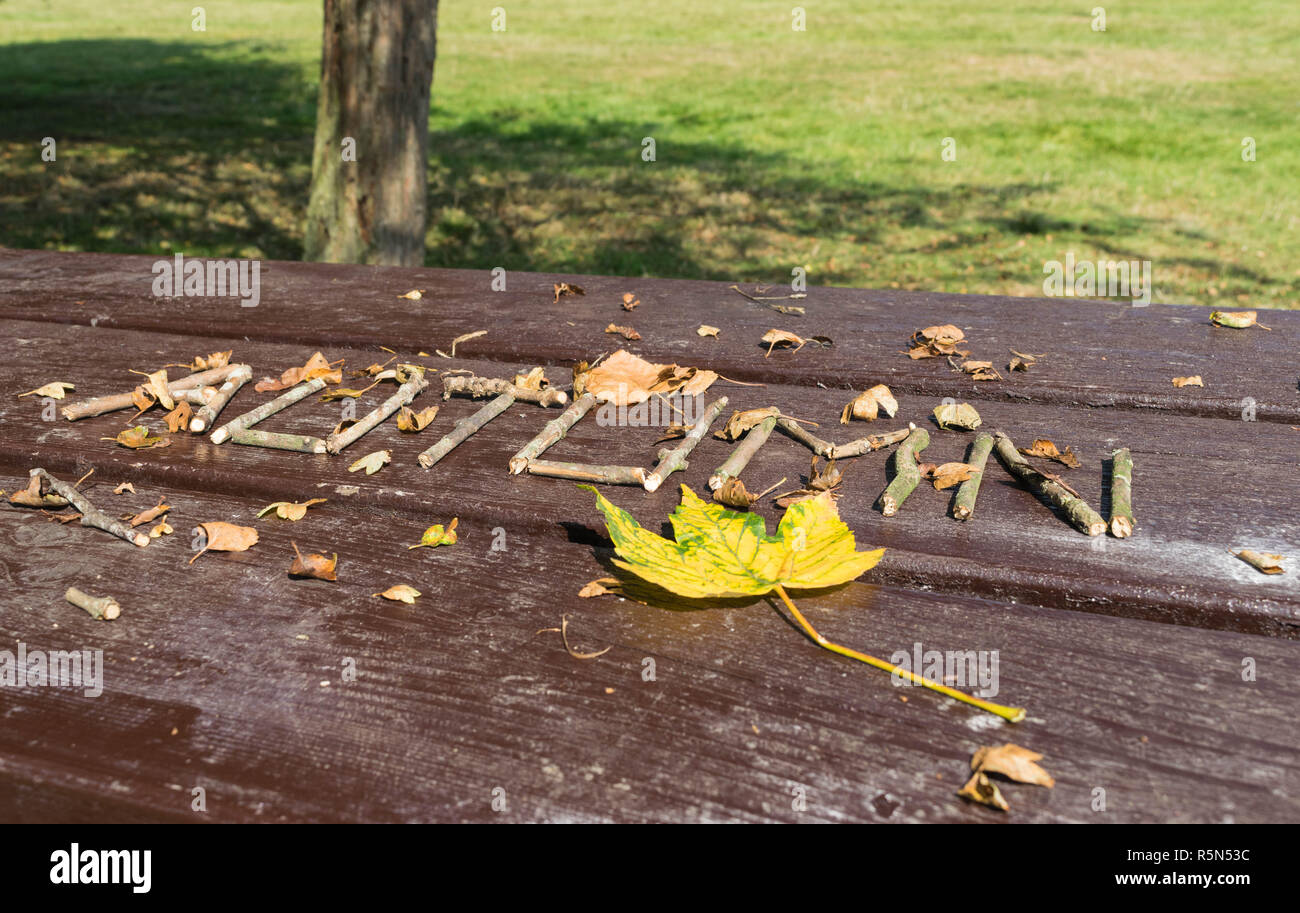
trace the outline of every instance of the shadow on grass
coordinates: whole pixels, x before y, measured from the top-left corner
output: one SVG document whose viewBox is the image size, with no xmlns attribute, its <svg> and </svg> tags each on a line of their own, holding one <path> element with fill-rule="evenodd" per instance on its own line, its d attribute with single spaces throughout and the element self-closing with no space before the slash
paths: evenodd
<svg viewBox="0 0 1300 913">
<path fill-rule="evenodd" d="M 909 228 L 943 232 L 944 238 L 915 251 L 923 260 L 940 251 L 953 262 L 982 261 L 992 241 L 1078 227 L 1036 212 L 1034 196 L 1054 189 L 1038 183 L 925 187 L 858 181 L 780 152 L 759 151 L 733 141 L 680 141 L 680 125 L 617 119 L 565 122 L 550 114 L 505 110 L 498 116 L 458 120 L 454 112 L 435 110 L 430 145 L 430 213 L 426 265 L 754 281 L 779 281 L 817 245 L 837 251 L 817 272 L 818 284 L 862 284 L 868 249 Z M 309 182 L 316 93 L 314 68 L 276 62 L 276 44 L 115 39 L 5 45 L 0 53 L 0 84 L 6 86 L 0 131 L 0 244 L 17 247 L 297 259 L 302 256 L 301 229 Z M 1126 233 L 1143 228 L 1141 219 L 1107 216 L 1097 233 Z M 655 162 L 641 160 L 644 136 L 660 138 Z M 57 161 L 41 161 L 42 138 L 57 140 Z"/>
</svg>

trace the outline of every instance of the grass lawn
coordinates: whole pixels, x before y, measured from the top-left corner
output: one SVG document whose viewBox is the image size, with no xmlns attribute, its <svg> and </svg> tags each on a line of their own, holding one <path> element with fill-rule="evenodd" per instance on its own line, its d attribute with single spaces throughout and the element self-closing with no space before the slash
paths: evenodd
<svg viewBox="0 0 1300 913">
<path fill-rule="evenodd" d="M 1165 0 L 1107 5 L 1106 32 L 1092 30 L 1092 6 L 1016 0 L 989 5 L 929 0 L 805 0 L 807 32 L 791 30 L 791 2 L 664 0 L 639 5 L 592 0 L 443 0 L 432 117 L 429 265 L 788 282 L 792 266 L 806 267 L 810 283 L 1041 295 L 1045 259 L 1152 260 L 1156 301 L 1267 307 L 1300 307 L 1300 5 L 1291 0 Z M 224 0 L 206 5 L 206 32 L 191 30 L 191 1 L 0 0 L 0 243 L 12 247 L 299 258 L 309 177 L 321 24 L 320 0 Z M 57 139 L 57 161 L 41 161 L 41 140 Z M 506 31 L 492 31 L 492 7 L 507 8 Z M 655 138 L 656 161 L 641 160 L 644 137 Z M 1242 161 L 1244 137 L 1255 139 L 1256 161 Z M 955 161 L 942 157 L 944 138 L 955 140 Z"/>
</svg>

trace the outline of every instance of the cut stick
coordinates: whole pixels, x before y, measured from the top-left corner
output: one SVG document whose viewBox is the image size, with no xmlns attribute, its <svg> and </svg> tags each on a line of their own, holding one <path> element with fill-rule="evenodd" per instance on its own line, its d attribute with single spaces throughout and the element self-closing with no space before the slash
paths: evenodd
<svg viewBox="0 0 1300 913">
<path fill-rule="evenodd" d="M 327 380 L 319 377 L 298 385 L 276 398 L 254 409 L 239 416 L 214 430 L 209 439 L 216 444 L 221 444 L 236 431 L 246 430 L 267 418 L 298 402 L 325 387 Z"/>
<path fill-rule="evenodd" d="M 191 433 L 201 433 L 207 429 L 244 384 L 251 380 L 252 374 L 251 366 L 241 365 L 240 370 L 234 371 L 198 411 L 191 421 L 189 429 Z"/>
<path fill-rule="evenodd" d="M 472 415 L 458 421 L 450 432 L 429 448 L 418 456 L 418 462 L 425 469 L 431 468 L 458 446 L 511 406 L 516 401 L 513 392 L 504 392 L 494 398 Z"/>
<path fill-rule="evenodd" d="M 758 450 L 766 443 L 777 423 L 777 416 L 772 416 L 750 429 L 721 466 L 713 474 L 709 480 L 709 488 L 715 491 L 721 488 L 729 479 L 739 477 Z"/>
<path fill-rule="evenodd" d="M 660 487 L 665 479 L 674 472 L 687 468 L 687 458 L 706 433 L 728 402 L 727 396 L 722 396 L 713 402 L 687 433 L 681 443 L 674 449 L 662 449 L 657 456 L 659 461 L 654 471 L 645 478 L 644 487 L 647 492 L 654 492 Z"/>
<path fill-rule="evenodd" d="M 95 398 L 68 405 L 60 411 L 70 422 L 107 413 L 134 407 L 133 392 L 128 392 Z M 175 398 L 186 391 L 202 386 L 216 384 L 222 382 L 239 367 L 249 367 L 245 365 L 227 365 L 192 374 L 168 383 L 168 391 Z"/>
<path fill-rule="evenodd" d="M 230 434 L 228 440 L 236 445 L 253 446 L 304 453 L 322 454 L 327 452 L 327 442 L 323 439 L 312 436 L 264 431 L 253 429 L 240 429 Z"/>
<path fill-rule="evenodd" d="M 1105 531 L 1106 525 L 1100 516 L 1082 499 L 1036 469 L 1022 457 L 1009 437 L 999 430 L 995 435 L 995 451 L 1008 470 L 1037 495 L 1060 509 L 1075 528 L 1089 536 L 1096 536 Z"/>
<path fill-rule="evenodd" d="M 977 436 L 970 450 L 966 463 L 976 469 L 969 478 L 963 482 L 958 489 L 953 510 L 954 519 L 965 521 L 972 516 L 988 457 L 991 452 L 993 444 L 993 436 L 985 432 L 981 432 Z"/>
<path fill-rule="evenodd" d="M 834 449 L 833 444 L 820 438 L 808 431 L 791 419 L 783 417 L 778 417 L 775 426 L 788 436 L 806 446 L 818 456 L 829 460 Z"/>
<path fill-rule="evenodd" d="M 413 368 L 412 376 L 389 398 L 346 430 L 332 435 L 327 440 L 327 451 L 335 454 L 340 452 L 398 411 L 402 407 L 407 405 L 422 391 L 429 385 L 424 369 L 418 366 Z"/>
<path fill-rule="evenodd" d="M 33 468 L 28 475 L 40 477 L 59 495 L 66 499 L 81 515 L 81 525 L 100 529 L 139 547 L 146 547 L 150 541 L 147 534 L 134 531 L 130 526 L 110 517 L 99 510 L 79 491 L 73 486 L 60 481 L 41 468 Z"/>
<path fill-rule="evenodd" d="M 837 460 L 860 456 L 883 448 L 906 439 L 910 432 L 915 426 L 909 423 L 909 427 L 891 432 L 872 435 L 842 444 L 832 446 L 828 458 Z"/>
<path fill-rule="evenodd" d="M 93 618 L 99 620 L 113 620 L 119 617 L 121 612 L 120 606 L 111 596 L 93 597 L 75 587 L 69 587 L 65 594 L 65 599 L 72 604 L 86 611 Z"/>
<path fill-rule="evenodd" d="M 594 394 L 585 393 L 567 408 L 560 416 L 548 422 L 541 432 L 514 456 L 509 460 L 509 469 L 512 474 L 520 474 L 526 469 L 530 461 L 537 458 L 548 448 L 565 436 L 568 430 L 588 412 L 598 402 Z"/>
<path fill-rule="evenodd" d="M 182 399 L 193 405 L 202 406 L 206 405 L 217 392 L 217 388 L 210 386 L 202 386 L 185 391 L 182 395 L 175 397 L 178 401 Z"/>
<path fill-rule="evenodd" d="M 527 466 L 527 473 L 557 478 L 613 484 L 644 486 L 647 474 L 643 468 L 633 466 L 601 465 L 531 459 Z"/>
<path fill-rule="evenodd" d="M 447 399 L 454 394 L 466 395 L 472 398 L 481 398 L 511 393 L 516 401 L 534 403 L 543 407 L 562 406 L 568 404 L 568 397 L 564 390 L 550 386 L 540 390 L 521 387 L 503 379 L 482 377 L 473 375 L 444 375 L 442 379 L 444 388 L 443 398 Z"/>
<path fill-rule="evenodd" d="M 1126 538 L 1132 535 L 1135 527 L 1131 497 L 1131 487 L 1133 466 L 1131 452 L 1127 447 L 1114 451 L 1112 465 L 1111 510 L 1110 533 L 1117 538 Z"/>
<path fill-rule="evenodd" d="M 917 464 L 916 454 L 927 447 L 930 441 L 928 432 L 921 428 L 913 428 L 894 454 L 895 476 L 880 497 L 879 503 L 883 516 L 890 517 L 895 516 L 902 505 L 919 484 L 920 474 Z"/>
</svg>

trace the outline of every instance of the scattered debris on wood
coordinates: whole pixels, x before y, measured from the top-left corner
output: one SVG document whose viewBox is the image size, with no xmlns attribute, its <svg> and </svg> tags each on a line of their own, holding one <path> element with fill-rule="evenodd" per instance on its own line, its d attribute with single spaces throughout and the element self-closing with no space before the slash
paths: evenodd
<svg viewBox="0 0 1300 913">
<path fill-rule="evenodd" d="M 621 326 L 611 323 L 605 328 L 604 332 L 608 334 L 617 334 L 630 341 L 640 340 L 642 338 L 640 333 L 630 326 Z"/>
<path fill-rule="evenodd" d="M 577 296 L 585 296 L 585 291 L 582 287 L 575 284 L 560 282 L 562 283 L 554 283 L 554 294 L 553 303 L 557 303 L 561 297 L 570 295 Z"/>
<path fill-rule="evenodd" d="M 720 328 L 704 324 L 701 324 L 696 331 L 697 335 L 701 337 L 708 337 L 717 338 L 720 332 Z"/>
<path fill-rule="evenodd" d="M 1210 319 L 1213 324 L 1223 327 L 1241 329 L 1257 326 L 1266 330 L 1272 329 L 1257 322 L 1257 312 L 1253 310 L 1232 312 L 1215 310 L 1211 313 Z"/>
<path fill-rule="evenodd" d="M 259 538 L 258 531 L 252 527 L 245 527 L 222 521 L 211 521 L 198 524 L 204 535 L 204 547 L 192 557 L 188 563 L 192 564 L 200 556 L 209 550 L 216 551 L 241 552 L 247 550 L 257 543 Z"/>
<path fill-rule="evenodd" d="M 1282 567 L 1282 563 L 1287 557 L 1279 554 L 1267 554 L 1248 549 L 1243 549 L 1231 554 L 1254 567 L 1259 571 L 1267 575 L 1283 574 L 1286 570 Z"/>
<path fill-rule="evenodd" d="M 982 420 L 975 408 L 967 403 L 945 403 L 933 409 L 933 416 L 937 425 L 943 429 L 975 430 L 982 424 Z"/>
<path fill-rule="evenodd" d="M 75 385 L 71 383 L 59 382 L 52 382 L 30 391 L 16 395 L 20 398 L 33 395 L 44 397 L 49 397 L 58 400 L 64 399 L 67 390 L 75 390 Z"/>
<path fill-rule="evenodd" d="M 261 509 L 256 516 L 260 518 L 274 510 L 277 516 L 283 519 L 291 521 L 298 521 L 304 518 L 308 509 L 315 504 L 326 503 L 328 499 L 322 498 L 315 498 L 302 502 L 292 502 L 284 501 L 274 502 Z"/>
<path fill-rule="evenodd" d="M 889 387 L 883 384 L 878 384 L 865 391 L 844 407 L 840 419 L 841 424 L 848 424 L 851 419 L 862 421 L 875 421 L 880 411 L 884 411 L 888 417 L 893 418 L 896 414 L 899 406 Z"/>
<path fill-rule="evenodd" d="M 641 304 L 640 300 L 636 297 L 634 293 L 629 292 L 622 295 L 622 308 L 627 311 L 632 311 Z"/>
<path fill-rule="evenodd" d="M 1046 459 L 1060 463 L 1070 468 L 1078 468 L 1082 465 L 1069 446 L 1062 452 L 1051 439 L 1035 439 L 1030 447 L 1020 449 L 1019 453 L 1029 456 Z"/>
<path fill-rule="evenodd" d="M 371 594 L 375 597 L 381 597 L 388 600 L 402 602 L 408 604 L 413 604 L 416 598 L 422 596 L 421 592 L 410 586 L 405 584 L 397 584 L 380 593 Z"/>
<path fill-rule="evenodd" d="M 454 518 L 445 526 L 441 524 L 435 524 L 427 528 L 422 535 L 420 542 L 415 545 L 409 546 L 408 550 L 424 547 L 436 548 L 445 545 L 453 545 L 457 543 L 458 537 L 456 530 L 458 523 L 458 518 Z"/>
<path fill-rule="evenodd" d="M 308 578 L 313 578 L 331 582 L 337 582 L 336 569 L 338 557 L 336 552 L 332 558 L 327 558 L 323 555 L 314 553 L 303 556 L 295 542 L 290 542 L 295 552 L 295 557 L 288 572 L 289 577 Z"/>
<path fill-rule="evenodd" d="M 391 461 L 392 455 L 391 450 L 380 450 L 368 454 L 353 462 L 348 468 L 349 473 L 364 469 L 367 475 L 372 475 L 376 473 Z"/>
<path fill-rule="evenodd" d="M 970 351 L 958 348 L 965 340 L 964 331 L 952 324 L 926 327 L 915 332 L 908 342 L 910 347 L 907 353 L 913 360 L 923 358 L 957 356 L 966 358 Z"/>
</svg>

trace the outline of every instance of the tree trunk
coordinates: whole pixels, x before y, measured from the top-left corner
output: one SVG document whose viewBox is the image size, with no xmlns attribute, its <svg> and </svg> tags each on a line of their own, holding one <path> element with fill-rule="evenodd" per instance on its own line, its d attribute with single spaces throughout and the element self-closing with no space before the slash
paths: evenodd
<svg viewBox="0 0 1300 913">
<path fill-rule="evenodd" d="M 311 185 L 305 229 L 305 260 L 415 266 L 423 265 L 427 191 L 428 118 L 435 51 L 437 0 L 325 0 L 321 75 Z"/>
</svg>

